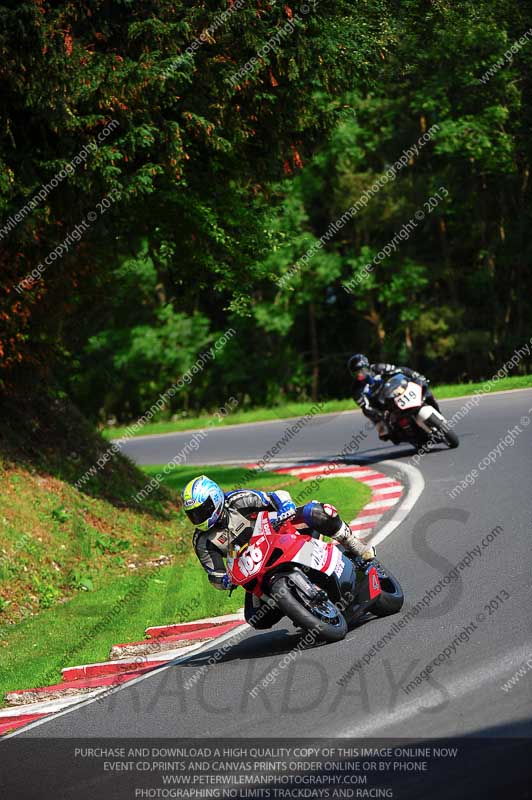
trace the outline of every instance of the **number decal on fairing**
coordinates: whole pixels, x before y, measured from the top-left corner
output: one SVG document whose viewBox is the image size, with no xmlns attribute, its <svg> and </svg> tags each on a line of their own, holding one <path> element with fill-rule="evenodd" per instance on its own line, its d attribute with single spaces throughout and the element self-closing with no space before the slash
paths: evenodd
<svg viewBox="0 0 532 800">
<path fill-rule="evenodd" d="M 237 562 L 239 568 L 245 577 L 249 577 L 259 570 L 264 556 L 260 548 L 256 546 L 252 546 L 246 549 L 245 553 L 241 555 Z"/>
<path fill-rule="evenodd" d="M 327 561 L 328 551 L 327 545 L 319 540 L 315 540 L 313 543 L 314 546 L 312 551 L 311 562 L 311 566 L 315 569 L 321 571 Z"/>
<path fill-rule="evenodd" d="M 396 398 L 395 397 L 395 402 L 398 407 L 403 410 L 421 405 L 422 393 L 421 385 L 409 382 L 403 394 Z"/>
</svg>

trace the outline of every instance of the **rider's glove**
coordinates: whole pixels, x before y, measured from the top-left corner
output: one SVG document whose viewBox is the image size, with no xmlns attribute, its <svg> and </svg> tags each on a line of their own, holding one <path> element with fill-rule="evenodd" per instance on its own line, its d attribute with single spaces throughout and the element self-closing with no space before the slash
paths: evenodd
<svg viewBox="0 0 532 800">
<path fill-rule="evenodd" d="M 282 493 L 270 492 L 269 494 L 271 502 L 274 505 L 277 515 L 273 520 L 274 527 L 278 527 L 285 521 L 295 515 L 296 511 L 296 507 L 288 492 L 283 491 Z"/>
<path fill-rule="evenodd" d="M 292 504 L 292 507 L 278 513 L 276 519 L 280 523 L 285 521 L 294 517 L 296 513 L 296 509 L 294 504 Z"/>
<path fill-rule="evenodd" d="M 229 589 L 233 588 L 233 585 L 228 575 L 226 574 L 225 574 L 222 579 L 223 588 L 225 589 Z"/>
<path fill-rule="evenodd" d="M 279 493 L 275 492 L 270 492 L 269 496 L 271 502 L 279 516 L 284 515 L 282 519 L 287 519 L 294 515 L 296 511 L 296 507 L 288 492 L 283 491 Z"/>
<path fill-rule="evenodd" d="M 278 529 L 285 521 L 294 517 L 296 512 L 295 506 L 292 502 L 293 507 L 277 513 L 276 517 L 272 520 L 273 528 Z"/>
</svg>

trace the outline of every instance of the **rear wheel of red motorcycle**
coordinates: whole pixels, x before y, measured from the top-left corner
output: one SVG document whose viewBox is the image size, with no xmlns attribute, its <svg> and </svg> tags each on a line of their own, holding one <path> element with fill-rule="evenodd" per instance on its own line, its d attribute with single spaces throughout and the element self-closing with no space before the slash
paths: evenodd
<svg viewBox="0 0 532 800">
<path fill-rule="evenodd" d="M 282 576 L 275 579 L 275 599 L 280 609 L 298 626 L 310 631 L 314 631 L 317 639 L 329 642 L 339 641 L 344 638 L 348 630 L 346 621 L 343 615 L 329 599 L 313 601 L 299 592 L 296 586 L 291 583 L 289 576 Z"/>
<path fill-rule="evenodd" d="M 401 586 L 395 577 L 390 573 L 386 571 L 386 577 L 380 579 L 382 593 L 371 608 L 371 612 L 379 617 L 383 617 L 397 613 L 402 608 L 404 601 L 404 595 Z"/>
</svg>

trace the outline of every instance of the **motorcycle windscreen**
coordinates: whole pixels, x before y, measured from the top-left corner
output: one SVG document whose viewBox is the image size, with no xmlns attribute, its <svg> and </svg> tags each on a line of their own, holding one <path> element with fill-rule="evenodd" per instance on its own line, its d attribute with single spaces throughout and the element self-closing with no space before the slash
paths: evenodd
<svg viewBox="0 0 532 800">
<path fill-rule="evenodd" d="M 383 398 L 389 399 L 397 397 L 401 395 L 407 387 L 408 381 L 405 375 L 399 373 L 390 378 L 384 385 L 381 391 Z"/>
</svg>

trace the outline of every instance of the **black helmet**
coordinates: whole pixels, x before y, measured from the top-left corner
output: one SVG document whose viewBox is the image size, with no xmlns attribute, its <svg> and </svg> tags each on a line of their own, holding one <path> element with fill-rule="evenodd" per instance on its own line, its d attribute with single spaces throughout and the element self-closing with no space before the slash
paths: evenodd
<svg viewBox="0 0 532 800">
<path fill-rule="evenodd" d="M 351 356 L 348 362 L 347 367 L 353 377 L 358 380 L 365 380 L 370 372 L 370 366 L 368 358 L 364 355 L 359 353 Z"/>
</svg>

